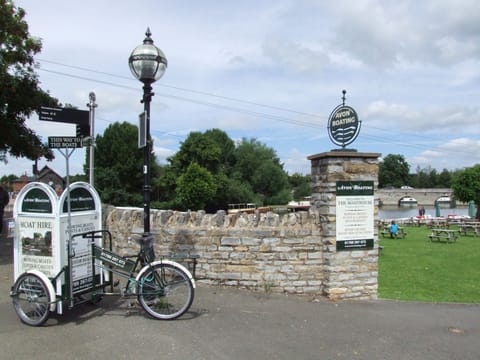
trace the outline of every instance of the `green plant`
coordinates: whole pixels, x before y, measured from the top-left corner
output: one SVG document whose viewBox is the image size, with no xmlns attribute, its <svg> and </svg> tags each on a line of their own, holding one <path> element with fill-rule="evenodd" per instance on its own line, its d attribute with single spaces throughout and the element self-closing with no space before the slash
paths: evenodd
<svg viewBox="0 0 480 360">
<path fill-rule="evenodd" d="M 268 280 L 265 274 L 263 274 L 262 279 L 262 285 L 263 291 L 266 295 L 270 295 L 273 291 L 274 284 L 272 280 Z"/>
</svg>

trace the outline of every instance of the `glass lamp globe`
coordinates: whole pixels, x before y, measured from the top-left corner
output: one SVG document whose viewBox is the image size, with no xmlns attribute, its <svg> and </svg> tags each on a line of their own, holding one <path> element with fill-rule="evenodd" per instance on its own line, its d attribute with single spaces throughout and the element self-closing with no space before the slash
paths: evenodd
<svg viewBox="0 0 480 360">
<path fill-rule="evenodd" d="M 137 79 L 144 83 L 153 83 L 162 77 L 167 67 L 167 60 L 163 52 L 158 47 L 153 44 L 153 40 L 151 38 L 151 33 L 149 28 L 147 28 L 146 37 L 141 45 L 137 46 L 132 52 L 129 58 L 129 66 L 132 73 Z"/>
</svg>

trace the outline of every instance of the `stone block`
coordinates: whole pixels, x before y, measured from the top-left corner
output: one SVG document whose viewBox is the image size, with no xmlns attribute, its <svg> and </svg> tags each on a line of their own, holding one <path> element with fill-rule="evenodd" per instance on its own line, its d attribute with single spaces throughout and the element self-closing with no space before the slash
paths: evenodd
<svg viewBox="0 0 480 360">
<path fill-rule="evenodd" d="M 227 237 L 223 237 L 221 240 L 221 245 L 224 246 L 232 246 L 239 245 L 241 244 L 241 240 L 238 238 Z"/>
</svg>

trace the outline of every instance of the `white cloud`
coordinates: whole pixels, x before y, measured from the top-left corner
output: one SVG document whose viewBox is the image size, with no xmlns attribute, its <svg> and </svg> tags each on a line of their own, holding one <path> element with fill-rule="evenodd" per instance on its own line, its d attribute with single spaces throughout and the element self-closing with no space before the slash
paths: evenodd
<svg viewBox="0 0 480 360">
<path fill-rule="evenodd" d="M 287 69 L 284 71 L 305 72 L 318 72 L 322 70 L 325 64 L 329 62 L 329 59 L 324 50 L 320 48 L 314 50 L 312 46 L 305 46 L 299 43 L 289 41 L 282 39 L 266 39 L 262 46 L 263 52 L 264 55 L 271 59 L 274 64 L 281 64 Z"/>
<path fill-rule="evenodd" d="M 411 167 L 414 169 L 418 166 L 422 168 L 430 167 L 439 170 L 443 170 L 444 168 L 452 170 L 472 166 L 472 159 L 474 164 L 476 163 L 480 163 L 480 141 L 467 138 L 457 138 L 438 145 L 437 150 L 428 150 L 424 151 L 419 154 L 408 159 L 409 163 L 415 165 Z"/>
<path fill-rule="evenodd" d="M 311 170 L 311 164 L 307 157 L 308 155 L 302 152 L 296 148 L 292 148 L 288 153 L 285 158 L 281 159 L 284 165 L 284 169 L 291 175 L 295 173 L 304 174 L 309 174 Z"/>
<path fill-rule="evenodd" d="M 450 165 L 449 169 L 479 163 L 477 139 L 479 131 L 478 81 L 480 77 L 480 7 L 475 0 L 424 0 L 387 1 L 379 0 L 296 1 L 286 0 L 262 2 L 247 0 L 242 2 L 184 1 L 168 2 L 148 1 L 144 7 L 127 0 L 69 2 L 50 0 L 39 2 L 17 0 L 26 10 L 31 34 L 42 37 L 44 48 L 39 57 L 43 69 L 39 70 L 42 87 L 63 102 L 87 109 L 88 93 L 93 90 L 97 93 L 96 131 L 101 134 L 107 126 L 118 120 L 136 124 L 141 109 L 142 84 L 131 77 L 127 63 L 131 50 L 142 42 L 146 28 L 150 26 L 155 44 L 165 52 L 170 63 L 164 77 L 154 84 L 155 95 L 152 101 L 152 131 L 156 137 L 156 152 L 161 159 L 176 151 L 189 132 L 219 127 L 233 139 L 250 138 L 265 139 L 277 152 L 289 171 L 301 170 L 307 156 L 334 148 L 327 135 L 327 117 L 339 103 L 342 89 L 347 89 L 347 104 L 354 107 L 362 120 L 362 129 L 353 147 L 363 151 L 404 154 L 407 159 L 417 159 L 423 164 Z M 32 161 L 13 160 L 1 170 L 17 173 L 30 172 Z M 59 126 L 37 122 L 32 125 L 43 137 L 58 135 Z M 81 172 L 85 154 L 78 150 L 71 165 Z M 65 168 L 64 159 L 58 156 L 53 169 L 62 174 Z M 56 65 L 48 61 L 94 70 L 93 72 Z M 232 102 L 222 96 L 246 101 Z M 260 107 L 247 102 L 268 105 Z M 464 138 L 464 147 L 457 139 Z M 294 113 L 280 109 L 293 109 Z"/>
<path fill-rule="evenodd" d="M 420 130 L 431 134 L 447 132 L 455 130 L 456 134 L 464 133 L 467 134 L 475 134 L 480 133 L 480 128 L 478 124 L 480 121 L 480 107 L 465 105 L 460 106 L 456 105 L 439 105 L 429 108 L 425 108 L 420 111 L 416 110 L 405 104 L 388 103 L 382 100 L 369 103 L 366 108 L 364 114 L 366 118 L 374 120 L 376 124 L 393 125 L 405 131 Z"/>
</svg>

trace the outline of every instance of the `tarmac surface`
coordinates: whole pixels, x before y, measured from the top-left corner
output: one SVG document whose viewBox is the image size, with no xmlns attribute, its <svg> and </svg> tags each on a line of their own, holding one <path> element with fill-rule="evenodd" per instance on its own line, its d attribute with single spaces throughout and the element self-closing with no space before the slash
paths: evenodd
<svg viewBox="0 0 480 360">
<path fill-rule="evenodd" d="M 230 288 L 212 287 L 198 283 L 194 302 L 187 314 L 174 321 L 162 321 L 149 318 L 140 307 L 129 308 L 126 300 L 118 297 L 106 297 L 96 305 L 84 304 L 67 311 L 62 315 L 52 314 L 46 324 L 40 327 L 30 327 L 20 322 L 13 308 L 9 293 L 13 280 L 12 238 L 6 238 L 5 227 L 0 241 L 0 359 L 162 359 L 166 358 L 185 359 L 393 359 L 480 360 L 480 304 L 442 304 L 386 301 L 349 301 L 335 302 L 289 295 L 270 294 Z"/>
</svg>

